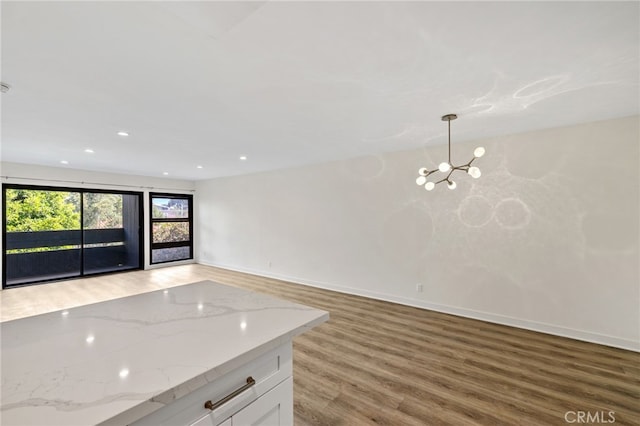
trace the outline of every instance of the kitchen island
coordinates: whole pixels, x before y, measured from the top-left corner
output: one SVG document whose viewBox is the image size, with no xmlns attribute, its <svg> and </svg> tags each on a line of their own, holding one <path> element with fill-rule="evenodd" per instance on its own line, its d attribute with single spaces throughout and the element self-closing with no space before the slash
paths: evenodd
<svg viewBox="0 0 640 426">
<path fill-rule="evenodd" d="M 1 323 L 2 386 L 0 420 L 3 425 L 196 425 L 293 424 L 291 341 L 293 337 L 329 319 L 327 312 L 253 292 L 208 281 L 196 283 Z"/>
</svg>

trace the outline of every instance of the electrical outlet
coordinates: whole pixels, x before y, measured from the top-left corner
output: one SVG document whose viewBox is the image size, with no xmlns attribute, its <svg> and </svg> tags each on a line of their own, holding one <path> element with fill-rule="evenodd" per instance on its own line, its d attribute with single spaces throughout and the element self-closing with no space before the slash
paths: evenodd
<svg viewBox="0 0 640 426">
<path fill-rule="evenodd" d="M 419 292 L 423 292 L 423 285 L 421 283 L 417 283 L 419 284 L 416 284 L 416 291 Z"/>
</svg>

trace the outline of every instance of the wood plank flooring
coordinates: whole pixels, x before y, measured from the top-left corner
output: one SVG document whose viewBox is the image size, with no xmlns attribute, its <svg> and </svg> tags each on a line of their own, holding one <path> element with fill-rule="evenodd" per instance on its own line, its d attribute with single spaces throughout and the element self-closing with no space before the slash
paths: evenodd
<svg viewBox="0 0 640 426">
<path fill-rule="evenodd" d="M 294 404 L 296 425 L 566 425 L 565 413 L 583 411 L 606 423 L 611 412 L 618 425 L 640 425 L 640 354 L 633 352 L 434 312 L 200 265 L 182 266 L 99 277 L 10 290 L 0 292 L 3 320 L 15 318 L 207 279 L 256 291 L 326 310 L 331 313 L 331 320 L 294 340 Z M 575 421 L 577 414 L 569 413 L 567 419 Z"/>
</svg>

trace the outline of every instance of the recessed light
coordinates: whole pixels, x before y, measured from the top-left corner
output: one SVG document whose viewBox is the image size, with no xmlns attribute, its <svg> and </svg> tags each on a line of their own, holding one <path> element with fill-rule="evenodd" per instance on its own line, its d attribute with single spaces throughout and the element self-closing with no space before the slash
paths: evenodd
<svg viewBox="0 0 640 426">
<path fill-rule="evenodd" d="M 94 150 L 89 148 L 88 148 L 83 151 L 86 153 L 94 153 Z"/>
<path fill-rule="evenodd" d="M 120 370 L 119 374 L 120 378 L 126 378 L 129 374 L 129 370 L 127 368 L 123 368 L 125 369 Z"/>
<path fill-rule="evenodd" d="M 202 169 L 204 167 L 202 165 L 198 165 L 196 166 L 198 169 Z"/>
<path fill-rule="evenodd" d="M 129 133 L 125 131 L 121 131 L 117 132 L 117 135 L 122 137 L 126 137 L 129 136 Z"/>
<path fill-rule="evenodd" d="M 163 175 L 169 175 L 169 173 L 167 172 L 163 172 Z"/>
<path fill-rule="evenodd" d="M 247 158 L 247 157 L 243 155 L 244 156 L 240 156 L 239 159 L 243 161 L 248 159 Z"/>
<path fill-rule="evenodd" d="M 65 165 L 70 163 L 66 160 L 61 160 L 60 162 L 61 164 L 65 164 Z"/>
</svg>

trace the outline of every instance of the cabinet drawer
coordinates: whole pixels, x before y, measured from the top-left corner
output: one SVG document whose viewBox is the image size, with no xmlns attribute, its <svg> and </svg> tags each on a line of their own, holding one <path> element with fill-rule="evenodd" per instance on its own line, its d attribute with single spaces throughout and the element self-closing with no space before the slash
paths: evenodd
<svg viewBox="0 0 640 426">
<path fill-rule="evenodd" d="M 231 426 L 293 426 L 293 378 L 290 377 L 263 395 L 246 407 L 231 417 Z"/>
<path fill-rule="evenodd" d="M 136 421 L 130 426 L 184 426 L 193 424 L 203 417 L 208 416 L 213 424 L 219 424 L 279 384 L 292 374 L 292 349 L 290 342 L 268 352 L 228 373 L 203 387 Z M 209 401 L 216 408 L 212 410 L 205 408 L 205 403 Z M 256 382 L 248 387 L 247 380 L 249 376 Z M 220 405 L 216 404 L 230 395 L 234 396 Z"/>
<path fill-rule="evenodd" d="M 210 415 L 205 416 L 189 426 L 293 426 L 293 378 L 289 377 L 282 382 L 221 423 Z"/>
</svg>

